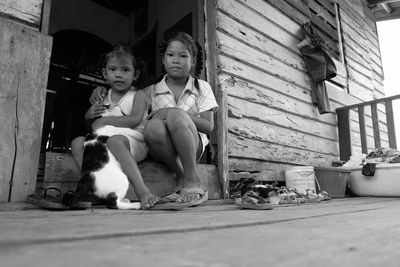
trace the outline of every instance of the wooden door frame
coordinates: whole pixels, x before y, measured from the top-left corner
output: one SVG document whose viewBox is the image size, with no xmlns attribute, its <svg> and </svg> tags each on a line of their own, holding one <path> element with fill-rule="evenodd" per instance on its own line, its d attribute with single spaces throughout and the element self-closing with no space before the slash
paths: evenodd
<svg viewBox="0 0 400 267">
<path fill-rule="evenodd" d="M 219 107 L 216 113 L 216 122 L 214 130 L 217 143 L 217 164 L 219 180 L 222 190 L 222 195 L 224 199 L 229 198 L 229 163 L 228 154 L 227 131 L 228 114 L 227 93 L 221 87 L 218 78 L 218 41 L 216 32 L 217 30 L 217 0 L 199 0 L 199 8 L 198 13 L 202 12 L 200 5 L 203 7 L 204 29 L 205 34 L 206 60 L 206 73 L 207 79 L 213 89 Z"/>
</svg>

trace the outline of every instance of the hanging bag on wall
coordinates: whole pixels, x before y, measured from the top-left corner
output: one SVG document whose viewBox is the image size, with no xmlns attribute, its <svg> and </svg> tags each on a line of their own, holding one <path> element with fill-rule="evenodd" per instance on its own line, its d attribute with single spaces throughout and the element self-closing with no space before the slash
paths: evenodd
<svg viewBox="0 0 400 267">
<path fill-rule="evenodd" d="M 299 47 L 305 61 L 307 69 L 311 77 L 314 82 L 319 82 L 335 77 L 337 74 L 337 72 L 335 64 L 323 45 L 323 39 L 319 36 L 311 22 L 309 21 L 302 26 L 306 35 L 306 39 L 302 43 L 304 44 Z"/>
<path fill-rule="evenodd" d="M 320 114 L 331 113 L 328 93 L 324 81 L 331 78 L 335 77 L 337 73 L 335 64 L 325 48 L 323 39 L 318 34 L 310 20 L 302 26 L 303 27 L 306 37 L 298 46 L 303 57 L 308 71 L 312 80 L 312 92 L 311 90 L 312 102 L 319 107 L 318 108 Z"/>
</svg>

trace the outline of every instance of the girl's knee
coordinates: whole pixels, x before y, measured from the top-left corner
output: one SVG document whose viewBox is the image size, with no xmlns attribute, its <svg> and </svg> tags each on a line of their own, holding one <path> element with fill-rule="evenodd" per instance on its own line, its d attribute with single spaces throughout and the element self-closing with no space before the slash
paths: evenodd
<svg viewBox="0 0 400 267">
<path fill-rule="evenodd" d="M 119 148 L 122 146 L 129 146 L 129 142 L 127 138 L 121 135 L 116 135 L 108 138 L 107 143 L 107 147 L 111 150 Z"/>
<path fill-rule="evenodd" d="M 168 129 L 172 130 L 175 128 L 185 127 L 189 127 L 190 123 L 192 123 L 192 121 L 187 113 L 183 110 L 179 108 L 175 108 L 177 109 L 173 109 L 168 112 L 166 121 L 168 126 Z"/>
<path fill-rule="evenodd" d="M 143 132 L 144 136 L 146 140 L 156 141 L 160 139 L 167 134 L 167 131 L 166 126 L 164 121 L 160 119 L 151 119 L 151 120 L 147 122 L 146 126 Z"/>
<path fill-rule="evenodd" d="M 84 147 L 84 142 L 85 138 L 83 137 L 75 137 L 71 142 L 71 150 L 73 155 L 79 154 L 78 155 L 83 153 Z"/>
</svg>

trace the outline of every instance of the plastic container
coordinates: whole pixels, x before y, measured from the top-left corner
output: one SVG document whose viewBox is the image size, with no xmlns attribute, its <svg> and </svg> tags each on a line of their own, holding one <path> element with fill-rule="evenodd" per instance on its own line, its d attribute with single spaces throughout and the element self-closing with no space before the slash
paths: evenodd
<svg viewBox="0 0 400 267">
<path fill-rule="evenodd" d="M 345 197 L 346 189 L 350 174 L 350 168 L 336 167 L 315 167 L 314 170 L 319 186 L 319 190 L 328 192 L 329 196 L 335 198 L 341 198 Z"/>
<path fill-rule="evenodd" d="M 350 176 L 349 181 L 349 186 L 351 190 L 355 195 L 360 196 L 370 196 L 393 197 L 400 197 L 400 163 L 377 163 L 374 176 L 364 176 L 362 173 L 362 166 L 359 166 L 351 168 Z"/>
<path fill-rule="evenodd" d="M 305 194 L 306 193 L 306 189 L 311 189 L 315 191 L 316 191 L 315 182 L 315 177 L 314 168 L 311 166 L 302 166 L 300 167 L 293 167 L 289 169 L 285 170 L 285 175 L 286 187 L 289 189 L 296 189 L 301 192 Z"/>
</svg>

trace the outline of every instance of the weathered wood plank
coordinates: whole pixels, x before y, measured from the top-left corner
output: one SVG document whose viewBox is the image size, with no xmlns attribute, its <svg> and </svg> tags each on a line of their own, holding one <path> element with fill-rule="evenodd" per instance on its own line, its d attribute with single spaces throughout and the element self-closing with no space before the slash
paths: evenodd
<svg viewBox="0 0 400 267">
<path fill-rule="evenodd" d="M 338 34 L 333 32 L 332 31 L 332 26 L 335 30 L 337 27 L 336 19 L 328 12 L 323 12 L 330 26 L 321 21 L 318 16 L 313 13 L 315 12 L 309 12 L 308 6 L 302 1 L 297 0 L 295 1 L 290 1 L 268 0 L 269 3 L 276 8 L 280 10 L 286 15 L 295 21 L 300 25 L 302 25 L 306 22 L 310 20 L 310 14 L 312 21 L 318 24 L 324 24 L 320 27 L 327 30 L 323 31 L 316 29 L 319 35 L 323 38 L 330 48 L 339 53 L 338 46 L 337 47 Z M 321 5 L 314 1 L 308 1 L 311 7 L 315 9 L 317 13 L 321 11 Z M 337 41 L 333 41 L 333 39 Z"/>
<path fill-rule="evenodd" d="M 234 118 L 230 117 L 229 120 L 228 129 L 230 136 L 236 136 L 236 138 L 241 138 L 241 137 L 250 139 L 263 141 L 290 147 L 321 153 L 331 153 L 335 155 L 339 155 L 338 146 L 338 140 L 330 140 L 323 138 L 309 135 L 305 132 L 298 132 L 269 123 L 261 123 L 252 119 L 242 118 Z M 336 127 L 332 127 L 332 131 L 336 131 Z"/>
<path fill-rule="evenodd" d="M 356 45 L 353 48 L 354 43 L 350 40 L 350 44 L 346 44 L 345 47 L 346 54 L 346 58 L 352 66 L 356 69 L 360 66 L 361 66 L 366 69 L 372 69 L 372 71 L 376 73 L 379 78 L 381 82 L 383 78 L 383 71 L 382 66 L 381 66 L 376 63 L 372 61 L 368 62 L 368 59 L 367 54 L 363 53 L 365 54 L 360 53 L 360 50 L 355 50 Z"/>
<path fill-rule="evenodd" d="M 326 114 L 320 115 L 313 104 L 304 102 L 304 100 L 309 101 L 309 99 L 298 99 L 294 97 L 297 95 L 287 95 L 282 93 L 279 89 L 271 88 L 266 88 L 235 77 L 224 74 L 220 74 L 219 76 L 222 88 L 225 89 L 228 95 L 255 103 L 261 104 L 281 110 L 287 110 L 287 107 L 291 107 L 290 112 L 303 115 L 303 116 L 336 125 L 336 118 L 334 114 Z M 302 91 L 300 97 L 304 97 L 305 95 Z"/>
<path fill-rule="evenodd" d="M 275 76 L 253 68 L 243 63 L 233 59 L 224 55 L 220 55 L 219 60 L 220 67 L 223 72 L 240 78 L 247 81 L 251 81 L 255 83 L 266 87 L 270 89 L 280 91 L 284 94 L 288 96 L 293 96 L 297 98 L 306 102 L 311 102 L 310 88 L 301 88 L 291 83 L 285 81 Z"/>
<path fill-rule="evenodd" d="M 9 18 L 13 20 L 35 29 L 39 29 L 41 18 L 43 0 L 4 0 L 0 2 L 0 16 L 3 17 Z"/>
<path fill-rule="evenodd" d="M 368 47 L 370 47 L 372 54 L 373 52 L 376 56 L 380 57 L 379 44 L 379 42 L 376 28 L 371 28 L 368 24 L 364 23 L 361 21 L 357 21 L 355 17 L 352 17 L 348 14 L 346 12 L 342 12 L 342 20 L 351 30 L 352 28 L 352 34 L 361 35 L 362 37 L 368 41 Z"/>
<path fill-rule="evenodd" d="M 290 1 L 270 0 L 266 0 L 269 4 L 280 10 L 283 13 L 299 24 L 303 24 L 309 20 L 308 6 L 302 1 Z"/>
<path fill-rule="evenodd" d="M 279 110 L 269 107 L 260 105 L 255 103 L 250 103 L 244 100 L 238 99 L 233 97 L 229 97 L 228 102 L 229 110 L 234 109 L 232 113 L 239 111 L 243 117 L 250 118 L 258 121 L 261 123 L 270 123 L 293 130 L 294 131 L 305 132 L 312 135 L 318 136 L 332 140 L 337 140 L 337 133 L 334 131 L 332 131 L 334 125 L 329 126 L 329 124 L 313 120 L 308 119 L 301 116 L 301 114 L 294 114 Z"/>
<path fill-rule="evenodd" d="M 285 170 L 296 165 L 286 163 L 272 162 L 261 160 L 250 159 L 242 158 L 230 157 L 229 164 L 229 178 L 232 180 L 237 180 L 241 178 L 241 177 L 254 178 L 261 181 L 285 181 Z"/>
<path fill-rule="evenodd" d="M 233 36 L 247 45 L 259 50 L 266 54 L 270 55 L 291 66 L 294 68 L 301 70 L 307 70 L 303 59 L 299 51 L 294 51 L 279 43 L 272 41 L 270 36 L 262 35 L 253 29 L 242 24 L 223 13 L 219 13 L 218 20 L 219 30 L 228 33 Z"/>
<path fill-rule="evenodd" d="M 380 57 L 371 51 L 371 46 L 370 46 L 368 41 L 364 38 L 355 38 L 358 36 L 354 33 L 350 33 L 349 28 L 344 27 L 343 32 L 343 39 L 345 40 L 345 44 L 350 44 L 350 47 L 355 50 L 359 53 L 363 55 L 364 58 L 367 58 L 368 62 L 370 60 L 376 64 L 378 66 L 377 68 L 378 70 L 380 65 L 381 67 L 381 61 Z"/>
<path fill-rule="evenodd" d="M 349 79 L 351 79 L 362 85 L 367 88 L 371 88 L 371 92 L 373 90 L 374 86 L 371 79 L 372 73 L 371 73 L 367 76 L 358 72 L 358 71 L 350 67 L 349 66 L 348 71 Z"/>
<path fill-rule="evenodd" d="M 283 28 L 278 25 L 270 20 L 259 14 L 249 11 L 249 9 L 235 1 L 227 0 L 218 0 L 218 9 L 226 14 L 237 20 L 244 25 L 264 35 L 296 52 L 298 51 L 297 45 L 302 39 L 301 29 L 300 25 L 297 25 L 297 30 L 293 30 L 293 34 L 283 30 Z"/>
<path fill-rule="evenodd" d="M 5 171 L 3 175 L 11 173 L 12 177 L 8 177 L 12 183 L 11 195 L 0 195 L 0 201 L 20 201 L 25 199 L 26 195 L 32 192 L 35 188 L 38 165 L 42 126 L 45 102 L 45 92 L 51 52 L 52 39 L 32 29 L 0 17 L 0 54 L 2 58 L 0 62 L 0 81 L 2 85 L 1 94 L 10 104 L 1 105 L 2 114 L 1 119 L 1 131 L 6 137 L 0 141 L 1 153 L 11 158 L 12 165 L 9 159 L 0 162 L 0 169 Z"/>
<path fill-rule="evenodd" d="M 228 135 L 228 139 L 229 149 L 228 153 L 230 157 L 236 157 L 269 161 L 275 161 L 279 158 L 279 162 L 290 164 L 308 165 L 317 166 L 324 166 L 331 165 L 331 162 L 338 160 L 338 156 L 318 153 L 279 145 L 261 141 L 244 138 L 237 138 L 229 134 Z"/>
<path fill-rule="evenodd" d="M 250 8 L 254 12 L 263 16 L 264 20 L 268 20 L 272 21 L 286 31 L 296 36 L 301 37 L 304 35 L 301 32 L 301 26 L 295 21 L 289 18 L 286 13 L 279 11 L 275 8 L 269 3 L 263 0 L 255 0 L 251 1 L 239 0 L 242 4 Z"/>
<path fill-rule="evenodd" d="M 290 83 L 295 84 L 299 86 L 307 88 L 311 88 L 311 80 L 308 74 L 303 71 L 300 71 L 289 66 L 273 58 L 268 55 L 262 53 L 222 33 L 218 33 L 218 37 L 219 39 L 221 52 L 222 52 L 231 57 L 233 57 L 237 60 L 244 62 L 254 68 L 258 68 Z"/>
<path fill-rule="evenodd" d="M 222 31 L 230 35 L 234 35 L 237 39 L 242 40 L 247 45 L 257 50 L 259 50 L 271 56 L 271 61 L 275 58 L 297 69 L 306 71 L 304 61 L 297 47 L 288 47 L 284 44 L 274 41 L 277 34 L 279 35 L 283 34 L 287 36 L 287 32 L 283 29 L 276 28 L 276 34 L 273 33 L 271 27 L 275 27 L 271 25 L 264 27 L 269 30 L 264 32 L 266 33 L 260 34 L 260 27 L 251 21 L 247 22 L 253 24 L 249 25 L 241 21 L 239 22 L 233 19 L 231 13 L 228 15 L 224 13 L 219 13 L 218 18 L 218 22 Z M 343 65 L 337 62 L 338 76 L 333 79 L 340 84 L 345 85 L 346 70 Z M 261 19 L 258 23 L 262 23 Z M 286 37 L 290 39 L 290 36 Z"/>
<path fill-rule="evenodd" d="M 373 92 L 371 88 L 367 88 L 353 80 L 354 79 L 349 79 L 348 82 L 349 93 L 354 96 L 358 98 L 363 101 L 369 101 L 373 99 Z"/>
</svg>

